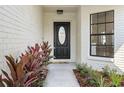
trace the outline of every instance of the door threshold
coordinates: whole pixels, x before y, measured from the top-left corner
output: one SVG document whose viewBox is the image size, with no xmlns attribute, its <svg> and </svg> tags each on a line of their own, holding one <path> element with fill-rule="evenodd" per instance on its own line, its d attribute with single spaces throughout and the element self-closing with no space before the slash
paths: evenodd
<svg viewBox="0 0 124 93">
<path fill-rule="evenodd" d="M 48 63 L 55 64 L 68 64 L 70 62 L 61 62 L 57 61 L 59 62 L 50 62 Z"/>
</svg>

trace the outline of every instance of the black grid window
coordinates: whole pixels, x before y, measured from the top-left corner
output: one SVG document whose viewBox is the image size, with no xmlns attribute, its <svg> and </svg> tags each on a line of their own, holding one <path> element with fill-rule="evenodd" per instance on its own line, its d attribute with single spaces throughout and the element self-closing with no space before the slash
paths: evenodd
<svg viewBox="0 0 124 93">
<path fill-rule="evenodd" d="M 90 16 L 90 55 L 93 56 L 107 57 L 111 57 L 111 59 L 114 55 L 114 10 L 112 10 L 110 11 L 103 12 L 92 14 Z"/>
</svg>

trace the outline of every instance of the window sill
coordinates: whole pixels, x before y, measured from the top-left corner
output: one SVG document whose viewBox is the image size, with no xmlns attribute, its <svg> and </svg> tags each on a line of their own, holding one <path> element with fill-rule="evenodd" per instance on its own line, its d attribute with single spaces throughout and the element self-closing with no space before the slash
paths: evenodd
<svg viewBox="0 0 124 93">
<path fill-rule="evenodd" d="M 88 60 L 100 61 L 109 62 L 113 63 L 114 62 L 114 58 L 110 58 L 100 57 L 88 56 Z"/>
</svg>

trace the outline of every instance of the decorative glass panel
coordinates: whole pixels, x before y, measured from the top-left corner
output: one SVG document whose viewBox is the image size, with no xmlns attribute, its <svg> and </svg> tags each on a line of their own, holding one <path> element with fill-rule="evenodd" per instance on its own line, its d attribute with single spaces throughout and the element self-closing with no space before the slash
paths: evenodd
<svg viewBox="0 0 124 93">
<path fill-rule="evenodd" d="M 63 26 L 62 25 L 59 29 L 58 35 L 59 41 L 61 45 L 64 44 L 66 36 L 65 30 Z"/>
</svg>

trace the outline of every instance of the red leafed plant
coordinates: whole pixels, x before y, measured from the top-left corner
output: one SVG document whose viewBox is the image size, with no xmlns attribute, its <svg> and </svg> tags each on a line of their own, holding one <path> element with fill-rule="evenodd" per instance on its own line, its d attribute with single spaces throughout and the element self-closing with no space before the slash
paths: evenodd
<svg viewBox="0 0 124 93">
<path fill-rule="evenodd" d="M 47 43 L 49 42 L 43 42 L 43 44 L 40 44 L 40 46 L 42 50 L 43 53 L 42 54 L 43 57 L 45 62 L 46 62 L 51 58 L 53 57 L 49 56 L 52 50 L 50 47 L 51 46 Z"/>
<path fill-rule="evenodd" d="M 44 78 L 45 75 L 46 77 L 47 72 L 46 67 L 46 63 L 49 59 L 50 58 L 50 54 L 52 50 L 49 45 L 48 42 L 43 42 L 43 44 L 35 44 L 35 47 L 28 47 L 28 49 L 24 55 L 23 52 L 21 56 L 20 57 L 20 61 L 16 60 L 11 56 L 5 56 L 7 60 L 6 62 L 10 70 L 10 75 L 6 72 L 3 70 L 2 71 L 3 75 L 4 73 L 5 78 L 0 75 L 0 86 L 8 86 L 10 87 L 17 86 L 15 87 L 19 86 L 23 86 L 21 87 L 27 86 L 25 87 L 30 86 L 34 86 L 33 83 L 35 84 L 35 82 L 40 80 Z"/>
<path fill-rule="evenodd" d="M 51 57 L 49 57 L 52 50 L 50 47 L 50 45 L 48 45 L 48 42 L 43 42 L 43 44 L 37 45 L 39 44 L 35 44 L 35 47 L 29 47 L 28 45 L 28 51 L 26 51 L 26 54 L 30 56 L 29 57 L 30 62 L 28 64 L 27 63 L 25 67 L 26 71 L 33 71 L 38 70 L 39 72 L 40 68 L 42 71 L 43 67 L 49 59 Z M 23 53 L 22 56 L 24 55 Z"/>
<path fill-rule="evenodd" d="M 38 73 L 39 80 L 43 80 L 45 77 L 47 73 L 47 69 L 46 66 L 48 61 L 50 57 L 50 54 L 52 50 L 50 47 L 51 46 L 47 43 L 49 42 L 43 42 L 43 44 L 37 45 L 39 44 L 35 44 L 35 47 L 28 47 L 28 51 L 26 51 L 26 54 L 31 55 L 29 56 L 30 58 L 30 62 L 29 63 L 25 65 L 25 69 L 27 72 L 34 71 L 37 75 Z"/>
<path fill-rule="evenodd" d="M 20 61 L 16 60 L 10 55 L 11 56 L 5 56 L 7 60 L 6 62 L 10 70 L 10 76 L 6 71 L 2 70 L 3 75 L 4 73 L 5 78 L 0 75 L 0 85 L 4 87 L 4 86 L 13 87 L 17 87 L 22 86 L 20 87 L 29 86 L 32 85 L 30 84 L 36 81 L 37 79 L 37 77 L 32 75 L 34 73 L 33 71 L 31 72 L 25 73 L 24 69 L 25 65 L 29 62 L 28 55 L 26 55 L 22 56 L 21 60 Z"/>
</svg>

